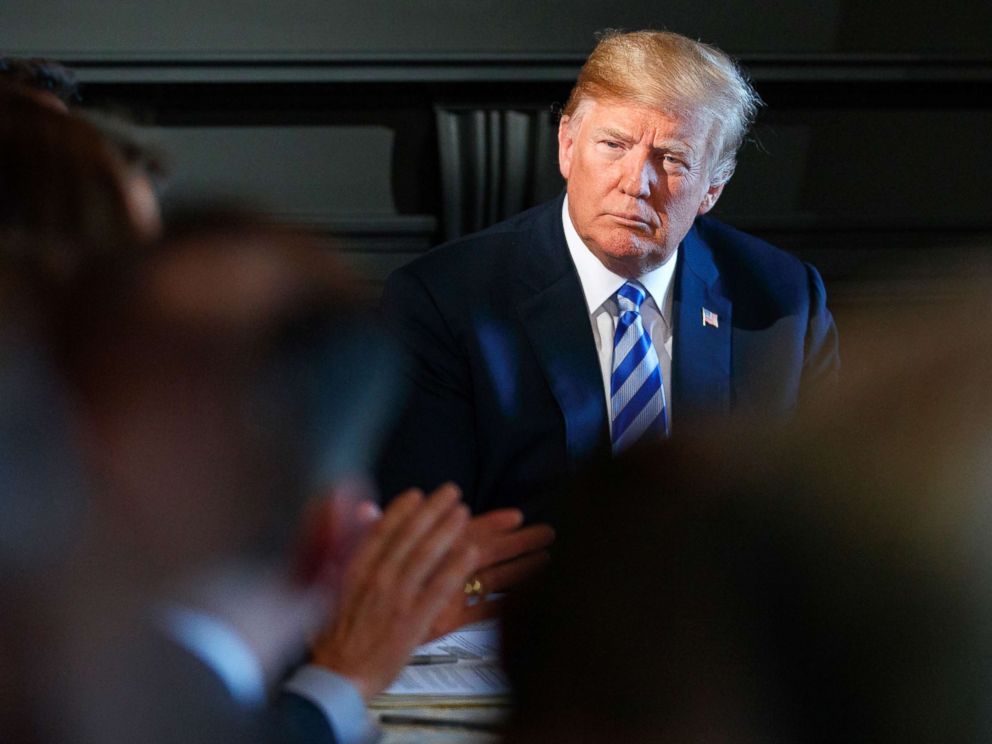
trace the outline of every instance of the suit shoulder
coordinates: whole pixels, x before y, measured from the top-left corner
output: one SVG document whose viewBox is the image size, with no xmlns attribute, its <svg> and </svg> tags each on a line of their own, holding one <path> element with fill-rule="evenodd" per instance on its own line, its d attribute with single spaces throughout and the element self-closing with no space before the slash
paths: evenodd
<svg viewBox="0 0 992 744">
<path fill-rule="evenodd" d="M 725 291 L 732 297 L 777 312 L 786 312 L 793 308 L 825 303 L 825 295 L 822 280 L 814 267 L 795 256 L 761 239 L 711 218 L 700 218 L 696 225 L 699 235 L 712 253 L 712 259 L 717 266 Z"/>
<path fill-rule="evenodd" d="M 799 258 L 768 242 L 710 217 L 702 217 L 697 222 L 697 227 L 703 239 L 713 250 L 717 261 L 722 263 L 727 262 L 741 263 L 756 270 L 772 270 L 805 273 L 805 265 Z"/>
<path fill-rule="evenodd" d="M 696 228 L 701 238 L 712 252 L 713 258 L 726 282 L 739 286 L 749 283 L 755 283 L 775 291 L 785 292 L 789 287 L 805 295 L 811 283 L 817 284 L 822 283 L 816 268 L 790 253 L 762 239 L 744 232 L 712 218 L 697 219 Z"/>
</svg>

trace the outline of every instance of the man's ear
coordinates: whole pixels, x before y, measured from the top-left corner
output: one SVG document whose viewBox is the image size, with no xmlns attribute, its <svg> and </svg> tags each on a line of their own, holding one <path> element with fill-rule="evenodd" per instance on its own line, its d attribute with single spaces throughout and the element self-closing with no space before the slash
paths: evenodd
<svg viewBox="0 0 992 744">
<path fill-rule="evenodd" d="M 704 196 L 697 212 L 697 216 L 702 216 L 711 210 L 716 203 L 724 188 L 725 184 L 721 183 L 717 185 L 711 185 Z"/>
<path fill-rule="evenodd" d="M 559 124 L 558 135 L 558 150 L 559 168 L 562 176 L 567 181 L 569 177 L 574 141 L 572 134 L 570 125 L 571 119 L 567 115 L 561 117 Z"/>
</svg>

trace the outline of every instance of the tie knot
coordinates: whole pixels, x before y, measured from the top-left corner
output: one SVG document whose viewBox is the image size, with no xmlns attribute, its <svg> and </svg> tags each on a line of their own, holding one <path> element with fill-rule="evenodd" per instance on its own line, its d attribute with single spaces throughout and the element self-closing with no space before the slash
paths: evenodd
<svg viewBox="0 0 992 744">
<path fill-rule="evenodd" d="M 621 314 L 625 312 L 639 312 L 640 307 L 646 296 L 646 291 L 638 282 L 627 282 L 618 290 L 616 296 L 619 309 Z"/>
</svg>

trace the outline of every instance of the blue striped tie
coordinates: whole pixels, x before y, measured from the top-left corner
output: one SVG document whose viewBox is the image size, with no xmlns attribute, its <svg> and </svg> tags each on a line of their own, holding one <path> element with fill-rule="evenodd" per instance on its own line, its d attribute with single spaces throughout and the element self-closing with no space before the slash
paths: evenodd
<svg viewBox="0 0 992 744">
<path fill-rule="evenodd" d="M 638 282 L 627 282 L 617 291 L 616 298 L 619 309 L 619 317 L 614 337 L 613 368 L 611 379 L 612 446 L 615 453 L 627 448 L 647 433 L 668 435 L 668 424 L 660 362 L 649 334 L 645 332 L 639 308 L 647 295 L 644 289 Z"/>
</svg>

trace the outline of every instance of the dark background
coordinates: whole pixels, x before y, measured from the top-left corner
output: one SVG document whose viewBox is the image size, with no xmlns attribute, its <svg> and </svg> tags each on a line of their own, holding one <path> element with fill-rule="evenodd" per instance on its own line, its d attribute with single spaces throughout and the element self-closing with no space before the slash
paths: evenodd
<svg viewBox="0 0 992 744">
<path fill-rule="evenodd" d="M 441 240 L 482 226 L 560 191 L 554 141 L 556 105 L 563 103 L 598 28 L 667 28 L 718 45 L 742 60 L 767 104 L 716 215 L 814 262 L 823 272 L 842 333 L 858 312 L 928 312 L 992 254 L 992 215 L 987 178 L 992 169 L 992 1 L 960 0 L 938 3 L 857 0 L 701 3 L 508 0 L 423 0 L 343 3 L 337 0 L 106 3 L 44 1 L 0 4 L 0 53 L 57 57 L 75 69 L 84 85 L 85 105 L 125 109 L 147 126 L 146 134 L 172 154 L 174 176 L 165 197 L 235 194 L 322 229 L 343 248 L 374 298 L 387 271 Z"/>
</svg>

